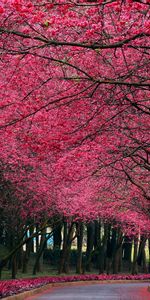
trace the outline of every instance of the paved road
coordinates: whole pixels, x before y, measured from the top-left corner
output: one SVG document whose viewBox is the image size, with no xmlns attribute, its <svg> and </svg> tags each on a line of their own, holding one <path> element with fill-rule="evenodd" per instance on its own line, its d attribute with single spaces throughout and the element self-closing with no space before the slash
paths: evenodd
<svg viewBox="0 0 150 300">
<path fill-rule="evenodd" d="M 147 291 L 148 283 L 135 283 L 121 284 L 115 283 L 117 284 L 98 284 L 90 285 L 76 286 L 57 288 L 52 288 L 49 292 L 45 292 L 41 294 L 27 299 L 42 300 L 150 300 L 150 292 Z"/>
</svg>

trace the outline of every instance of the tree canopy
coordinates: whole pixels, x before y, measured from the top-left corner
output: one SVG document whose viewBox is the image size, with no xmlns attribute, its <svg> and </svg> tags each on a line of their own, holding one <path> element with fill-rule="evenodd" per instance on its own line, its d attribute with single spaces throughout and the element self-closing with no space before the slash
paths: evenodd
<svg viewBox="0 0 150 300">
<path fill-rule="evenodd" d="M 0 142 L 1 152 L 0 160 L 2 176 L 7 182 L 11 182 L 16 199 L 16 205 L 20 208 L 19 213 L 23 219 L 48 217 L 60 215 L 77 220 L 94 220 L 98 218 L 114 221 L 121 225 L 129 235 L 138 233 L 140 230 L 147 234 L 150 228 L 149 211 L 150 194 L 149 177 L 150 166 L 149 161 L 150 154 L 149 131 L 150 76 L 149 72 L 150 28 L 150 5 L 149 0 L 105 1 L 67 1 L 62 0 L 48 1 L 2 0 L 0 8 L 0 71 L 0 126 L 1 138 Z M 11 207 L 10 197 L 7 197 L 6 206 Z M 4 207 L 3 203 L 4 195 L 2 194 L 0 206 Z"/>
</svg>

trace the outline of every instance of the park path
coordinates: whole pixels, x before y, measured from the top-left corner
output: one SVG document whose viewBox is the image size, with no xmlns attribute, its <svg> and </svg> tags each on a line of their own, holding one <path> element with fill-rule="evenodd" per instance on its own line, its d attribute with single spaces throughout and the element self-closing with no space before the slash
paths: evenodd
<svg viewBox="0 0 150 300">
<path fill-rule="evenodd" d="M 53 288 L 50 290 L 41 294 L 25 299 L 27 300 L 60 300 L 150 300 L 150 292 L 148 292 L 147 287 L 148 287 L 148 283 L 124 283 L 122 284 L 116 283 L 112 284 L 92 284 L 76 286 L 61 287 L 57 288 Z"/>
</svg>

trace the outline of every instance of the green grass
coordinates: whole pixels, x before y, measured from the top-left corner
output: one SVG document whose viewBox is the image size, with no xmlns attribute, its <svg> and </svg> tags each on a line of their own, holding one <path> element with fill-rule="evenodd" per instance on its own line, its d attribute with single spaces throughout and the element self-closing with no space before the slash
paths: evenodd
<svg viewBox="0 0 150 300">
<path fill-rule="evenodd" d="M 20 271 L 19 269 L 16 276 L 17 279 L 26 278 L 30 278 L 28 277 L 32 278 L 46 276 L 55 276 L 57 275 L 58 277 L 58 271 L 56 269 L 48 268 L 48 267 L 44 265 L 43 271 L 41 272 L 37 272 L 37 274 L 35 275 L 32 274 L 33 269 L 32 266 L 29 265 L 27 273 L 22 273 L 21 269 Z M 2 275 L 1 279 L 4 280 L 11 279 L 11 270 L 5 269 L 2 271 Z"/>
</svg>

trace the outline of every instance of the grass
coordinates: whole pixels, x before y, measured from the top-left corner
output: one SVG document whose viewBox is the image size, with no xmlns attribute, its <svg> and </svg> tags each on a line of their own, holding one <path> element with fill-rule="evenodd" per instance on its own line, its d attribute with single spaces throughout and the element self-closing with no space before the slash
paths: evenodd
<svg viewBox="0 0 150 300">
<path fill-rule="evenodd" d="M 16 276 L 17 279 L 30 278 L 32 278 L 46 276 L 55 276 L 57 275 L 58 277 L 58 273 L 56 269 L 45 268 L 45 267 L 44 265 L 44 270 L 41 272 L 39 272 L 35 275 L 32 274 L 32 270 L 31 266 L 29 266 L 28 271 L 27 273 L 22 273 L 21 269 L 20 271 L 19 269 Z M 6 269 L 5 268 L 2 272 L 2 276 L 1 278 L 2 280 L 11 279 L 11 271 L 10 271 Z"/>
</svg>

